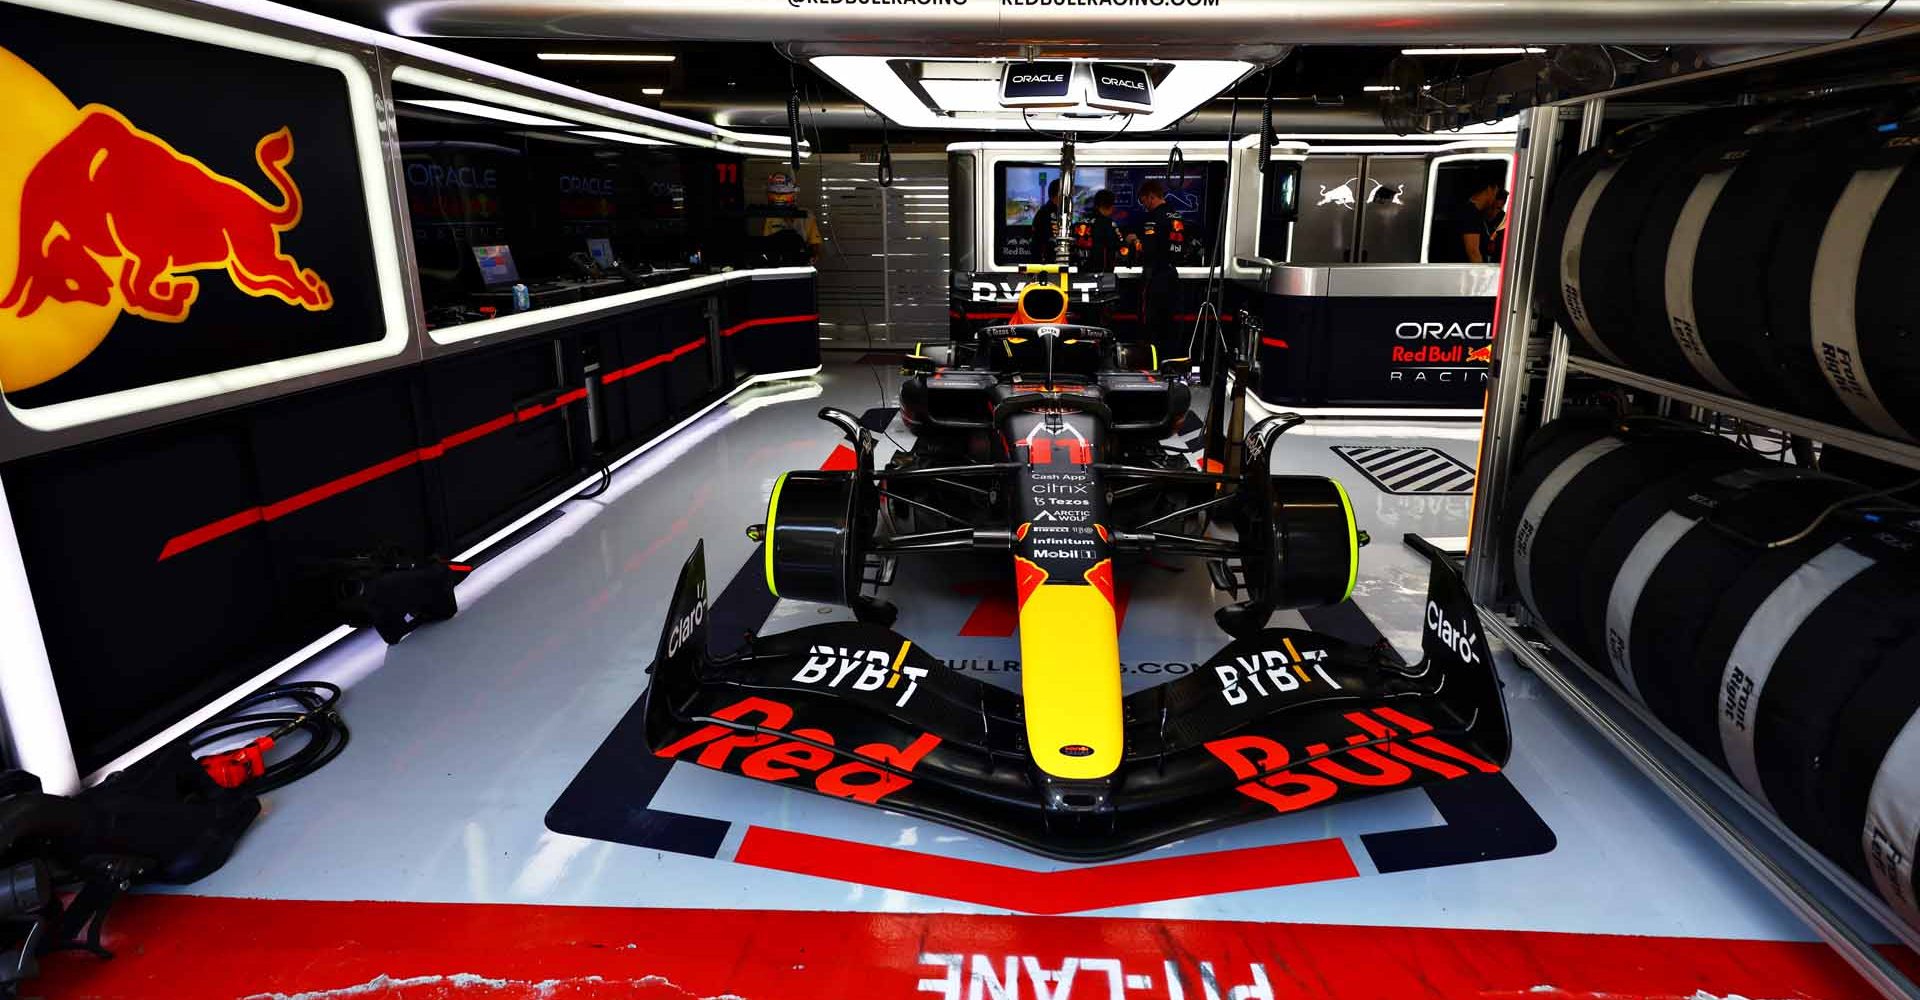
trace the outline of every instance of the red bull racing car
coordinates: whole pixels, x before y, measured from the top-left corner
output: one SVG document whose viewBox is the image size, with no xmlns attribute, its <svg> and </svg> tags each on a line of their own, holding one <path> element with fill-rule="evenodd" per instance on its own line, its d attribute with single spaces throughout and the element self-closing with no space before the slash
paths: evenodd
<svg viewBox="0 0 1920 1000">
<path fill-rule="evenodd" d="M 654 754 L 929 818 L 1056 858 L 1110 859 L 1231 824 L 1405 787 L 1499 770 L 1511 742 L 1499 687 L 1473 607 L 1449 566 L 1433 562 L 1421 662 L 1408 666 L 1384 643 L 1370 649 L 1308 630 L 1266 627 L 1274 610 L 1338 603 L 1351 595 L 1363 534 L 1337 481 L 1272 470 L 1273 440 L 1302 419 L 1287 413 L 1259 422 L 1228 461 L 1194 465 L 1161 443 L 1188 412 L 1188 387 L 1102 328 L 1021 320 L 1064 316 L 1065 300 L 1036 308 L 1030 285 L 1012 323 L 911 358 L 900 411 L 916 442 L 878 468 L 874 434 L 843 410 L 820 411 L 843 430 L 858 459 L 853 470 L 788 472 L 775 483 L 765 523 L 748 531 L 763 542 L 766 583 L 777 597 L 850 606 L 857 618 L 751 639 L 741 652 L 716 658 L 707 649 L 703 551 L 697 548 L 679 578 L 647 696 L 646 737 Z M 985 684 L 945 667 L 934 653 L 891 629 L 894 608 L 871 593 L 891 583 L 896 560 L 959 550 L 1002 552 L 1018 600 L 1020 691 Z M 1149 557 L 1205 559 L 1215 586 L 1240 599 L 1215 614 L 1230 641 L 1191 675 L 1126 696 L 1122 690 L 1114 583 Z M 1218 406 L 1210 434 L 1236 426 L 1238 407 Z"/>
</svg>

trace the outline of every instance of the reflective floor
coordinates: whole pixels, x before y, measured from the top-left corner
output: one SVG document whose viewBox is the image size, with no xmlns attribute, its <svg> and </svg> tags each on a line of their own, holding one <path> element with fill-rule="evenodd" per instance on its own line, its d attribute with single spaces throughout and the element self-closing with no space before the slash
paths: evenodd
<svg viewBox="0 0 1920 1000">
<path fill-rule="evenodd" d="M 61 959 L 46 982 L 73 995 L 374 996 L 647 996 L 648 969 L 727 967 L 702 986 L 675 975 L 671 996 L 952 996 L 1232 998 L 1413 995 L 1512 994 L 1667 996 L 1850 996 L 1863 989 L 1816 946 L 1767 946 L 1812 935 L 1534 679 L 1497 651 L 1515 732 L 1515 755 L 1504 776 L 1463 793 L 1415 790 L 1251 824 L 1094 869 L 1052 862 L 934 824 L 678 764 L 651 788 L 604 783 L 590 789 L 597 808 L 670 814 L 717 839 L 711 849 L 633 846 L 550 831 L 546 814 L 620 725 L 643 692 L 677 569 L 702 538 L 716 592 L 758 551 L 741 529 L 762 519 L 773 479 L 786 468 L 819 468 L 839 434 L 812 414 L 825 403 L 858 412 L 889 405 L 897 375 L 883 368 L 833 364 L 817 379 L 752 388 L 619 471 L 603 496 L 565 503 L 559 516 L 478 568 L 460 590 L 461 615 L 388 648 L 371 634 L 351 637 L 301 672 L 344 681 L 352 745 L 322 772 L 274 795 L 229 865 L 176 900 L 134 899 L 126 923 L 150 936 L 114 963 Z M 1472 466 L 1479 431 L 1474 423 L 1326 419 L 1282 437 L 1274 467 L 1341 477 L 1373 542 L 1364 551 L 1353 603 L 1403 653 L 1416 657 L 1428 566 L 1401 535 L 1464 536 L 1469 497 L 1448 465 Z M 301 900 L 302 927 L 364 927 L 370 911 L 331 908 L 413 903 L 592 907 L 589 911 L 455 907 L 408 919 L 407 937 L 456 926 L 462 942 L 493 932 L 515 943 L 487 952 L 413 944 L 404 959 L 370 933 L 331 937 L 201 993 L 139 993 L 166 961 L 193 968 L 194 948 L 166 928 L 224 919 L 221 907 L 248 907 L 246 921 L 294 911 L 259 901 Z M 1007 684 L 1018 643 L 987 611 L 996 567 L 963 559 L 901 567 L 898 629 L 955 666 Z M 1120 643 L 1130 689 L 1176 677 L 1226 642 L 1210 620 L 1215 599 L 1197 565 L 1136 567 Z M 1341 985 L 1369 964 L 1363 948 L 1318 980 L 1280 980 L 1268 924 L 1335 936 L 1316 946 L 1323 966 L 1373 928 L 1391 929 L 1424 992 Z M 577 912 L 583 925 L 613 928 L 598 958 L 563 975 L 526 954 L 526 930 Z M 673 926 L 761 940 L 757 956 L 711 954 L 670 933 Z M 812 938 L 839 956 L 826 971 L 817 956 L 767 979 L 778 941 Z M 843 612 L 780 601 L 764 628 L 773 632 Z M 1599 934 L 1683 938 L 1622 964 L 1622 939 Z M 651 938 L 619 937 L 660 908 L 678 908 Z M 1174 965 L 1221 955 L 1218 971 L 1183 980 Z M 1021 913 L 1083 914 L 1065 939 L 1059 921 Z M 1439 930 L 1554 933 L 1455 938 Z M 607 990 L 578 992 L 590 971 Z M 710 911 L 742 911 L 730 925 Z"/>
</svg>

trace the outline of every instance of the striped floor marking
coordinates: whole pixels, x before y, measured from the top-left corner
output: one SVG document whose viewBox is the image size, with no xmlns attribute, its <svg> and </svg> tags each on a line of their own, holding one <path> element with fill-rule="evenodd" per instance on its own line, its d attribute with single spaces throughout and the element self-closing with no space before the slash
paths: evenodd
<svg viewBox="0 0 1920 1000">
<path fill-rule="evenodd" d="M 1335 446 L 1331 449 L 1386 493 L 1404 495 L 1463 495 L 1472 493 L 1475 480 L 1473 469 L 1440 449 L 1424 446 Z"/>
</svg>

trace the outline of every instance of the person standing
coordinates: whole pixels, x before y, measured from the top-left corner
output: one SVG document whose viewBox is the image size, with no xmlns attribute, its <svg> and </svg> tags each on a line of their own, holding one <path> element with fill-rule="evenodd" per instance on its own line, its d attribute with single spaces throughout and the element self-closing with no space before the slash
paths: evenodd
<svg viewBox="0 0 1920 1000">
<path fill-rule="evenodd" d="M 1100 189 L 1093 197 L 1090 211 L 1075 226 L 1073 231 L 1077 263 L 1082 270 L 1091 273 L 1109 273 L 1113 271 L 1119 258 L 1123 239 L 1117 224 L 1113 218 L 1115 199 L 1110 190 Z"/>
<path fill-rule="evenodd" d="M 1035 263 L 1054 263 L 1055 247 L 1059 232 L 1059 214 L 1058 205 L 1062 182 L 1057 179 L 1048 184 L 1046 203 L 1036 210 L 1031 227 L 1031 249 L 1030 262 Z"/>
<path fill-rule="evenodd" d="M 763 258 L 771 266 L 804 265 L 818 261 L 822 244 L 821 233 L 811 213 L 797 206 L 797 184 L 792 176 L 784 171 L 768 174 L 766 189 L 769 212 L 763 220 L 760 236 Z"/>
<path fill-rule="evenodd" d="M 1140 341 L 1154 345 L 1171 344 L 1174 309 L 1178 293 L 1177 263 L 1184 246 L 1184 228 L 1178 214 L 1168 210 L 1164 185 L 1159 180 L 1149 179 L 1138 188 L 1137 199 L 1143 213 L 1138 229 L 1129 240 L 1142 271 L 1140 293 Z"/>
<path fill-rule="evenodd" d="M 1466 201 L 1448 208 L 1438 223 L 1438 238 L 1432 242 L 1431 263 L 1494 263 L 1499 261 L 1504 238 L 1507 194 L 1503 187 L 1504 175 L 1490 170 L 1478 178 Z"/>
</svg>

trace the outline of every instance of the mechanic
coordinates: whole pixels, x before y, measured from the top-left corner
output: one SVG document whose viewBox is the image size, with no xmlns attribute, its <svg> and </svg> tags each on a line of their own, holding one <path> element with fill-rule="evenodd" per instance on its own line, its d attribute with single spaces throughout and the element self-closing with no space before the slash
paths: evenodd
<svg viewBox="0 0 1920 1000">
<path fill-rule="evenodd" d="M 1082 270 L 1091 273 L 1109 273 L 1113 271 L 1120 256 L 1123 238 L 1117 224 L 1113 219 L 1115 199 L 1111 190 L 1101 189 L 1091 198 L 1091 211 L 1075 224 L 1073 232 L 1075 241 L 1076 263 Z"/>
<path fill-rule="evenodd" d="M 1138 188 L 1137 201 L 1144 211 L 1137 231 L 1129 241 L 1142 271 L 1139 309 L 1140 323 L 1138 339 L 1149 344 L 1171 343 L 1173 315 L 1178 289 L 1177 261 L 1184 248 L 1183 223 L 1177 213 L 1168 209 L 1164 185 L 1158 179 L 1149 179 Z"/>
<path fill-rule="evenodd" d="M 821 234 L 812 214 L 796 204 L 797 184 L 791 175 L 782 170 L 768 175 L 766 188 L 768 205 L 772 210 L 764 220 L 761 233 L 761 253 L 770 266 L 805 265 L 818 259 L 822 244 Z"/>
<path fill-rule="evenodd" d="M 1058 237 L 1058 204 L 1061 188 L 1061 181 L 1057 179 L 1049 184 L 1046 203 L 1035 211 L 1031 227 L 1031 263 L 1054 263 L 1055 243 Z"/>
<path fill-rule="evenodd" d="M 1504 172 L 1491 167 L 1476 178 L 1468 198 L 1462 203 L 1449 207 L 1437 225 L 1438 233 L 1432 244 L 1431 261 L 1437 263 L 1491 263 L 1499 261 L 1504 238 L 1507 193 L 1504 188 Z"/>
</svg>

